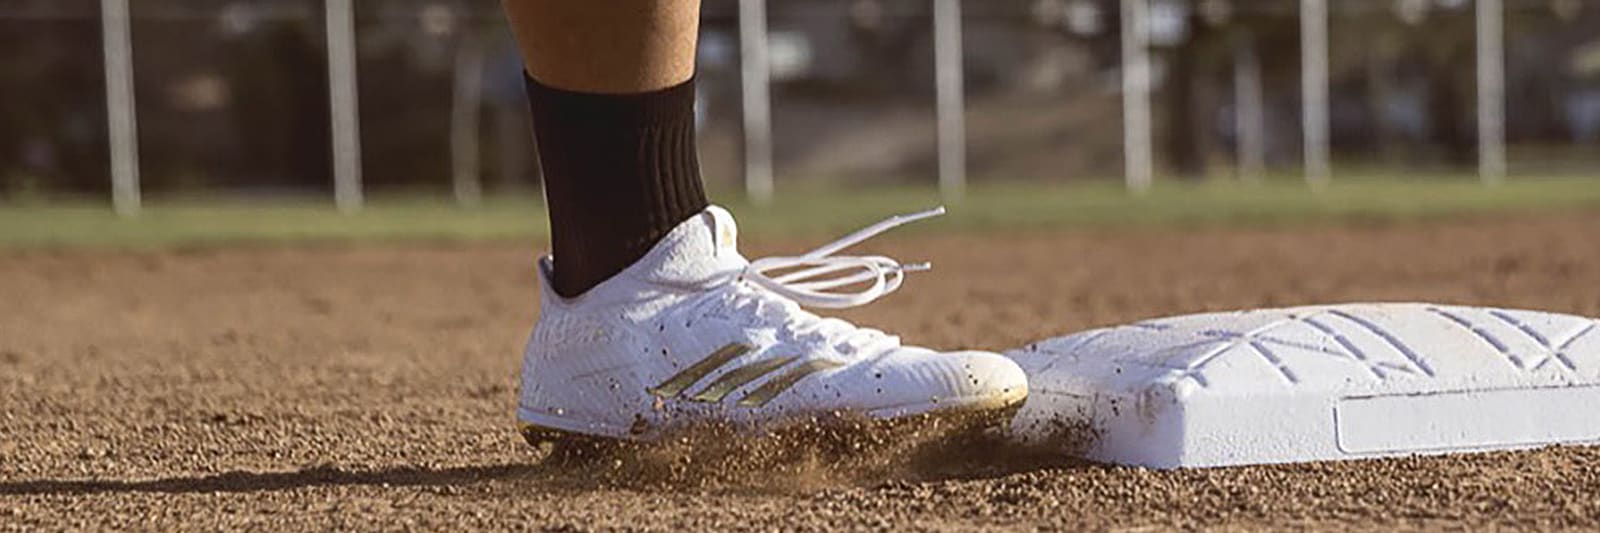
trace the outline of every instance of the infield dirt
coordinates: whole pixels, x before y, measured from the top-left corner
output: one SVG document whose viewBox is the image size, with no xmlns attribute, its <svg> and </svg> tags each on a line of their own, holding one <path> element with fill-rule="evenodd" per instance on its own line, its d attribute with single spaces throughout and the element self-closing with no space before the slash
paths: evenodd
<svg viewBox="0 0 1600 533">
<path fill-rule="evenodd" d="M 1092 465 L 925 426 L 884 432 L 800 431 L 756 442 L 705 431 L 665 445 L 608 450 L 558 461 L 522 442 L 514 428 L 515 377 L 522 340 L 537 313 L 533 243 L 397 244 L 200 248 L 157 252 L 7 251 L 0 258 L 0 529 L 209 529 L 251 527 L 310 529 L 883 529 L 1286 527 L 1358 529 L 1463 526 L 1600 528 L 1600 448 L 1562 448 L 1465 456 L 1171 472 Z M 1094 232 L 887 236 L 867 249 L 936 266 L 881 303 L 843 315 L 932 347 L 1001 349 L 1098 325 L 1210 310 L 1354 301 L 1432 301 L 1600 315 L 1600 214 L 1276 229 L 1110 230 Z M 815 241 L 745 243 L 751 256 L 808 249 Z"/>
</svg>

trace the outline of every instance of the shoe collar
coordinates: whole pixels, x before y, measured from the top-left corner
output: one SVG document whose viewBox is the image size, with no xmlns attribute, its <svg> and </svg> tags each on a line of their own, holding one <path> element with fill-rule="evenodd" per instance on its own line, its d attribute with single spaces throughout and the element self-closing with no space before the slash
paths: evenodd
<svg viewBox="0 0 1600 533">
<path fill-rule="evenodd" d="M 554 292 L 551 282 L 554 265 L 554 256 L 547 255 L 541 258 L 538 264 L 544 302 L 574 305 L 587 301 L 625 299 L 650 290 L 700 290 L 725 278 L 729 273 L 744 269 L 750 263 L 737 250 L 738 227 L 731 214 L 721 207 L 714 205 L 680 223 L 655 244 L 643 257 L 617 274 L 582 294 L 571 298 L 564 298 Z"/>
</svg>

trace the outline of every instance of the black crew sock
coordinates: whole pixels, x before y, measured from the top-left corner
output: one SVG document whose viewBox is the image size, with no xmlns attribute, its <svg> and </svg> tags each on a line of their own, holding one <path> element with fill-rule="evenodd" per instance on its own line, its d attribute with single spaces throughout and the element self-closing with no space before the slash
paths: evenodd
<svg viewBox="0 0 1600 533">
<path fill-rule="evenodd" d="M 573 92 L 544 85 L 529 77 L 527 83 L 550 220 L 554 264 L 553 289 L 564 298 L 578 296 L 642 258 L 670 229 L 707 208 L 697 157 L 694 109 L 695 92 L 693 80 L 666 89 L 638 94 L 598 94 Z"/>
</svg>

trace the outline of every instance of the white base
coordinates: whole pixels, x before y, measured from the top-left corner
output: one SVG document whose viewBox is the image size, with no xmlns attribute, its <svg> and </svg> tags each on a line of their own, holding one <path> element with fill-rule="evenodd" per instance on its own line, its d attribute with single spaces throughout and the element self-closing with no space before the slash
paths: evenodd
<svg viewBox="0 0 1600 533">
<path fill-rule="evenodd" d="M 1600 320 L 1536 312 L 1419 304 L 1354 304 L 1197 315 L 1149 321 L 1051 339 L 1009 353 L 1029 374 L 1031 395 L 1012 427 L 1023 441 L 1048 442 L 1096 461 L 1161 468 L 1199 467 L 1397 456 L 1600 442 Z"/>
</svg>

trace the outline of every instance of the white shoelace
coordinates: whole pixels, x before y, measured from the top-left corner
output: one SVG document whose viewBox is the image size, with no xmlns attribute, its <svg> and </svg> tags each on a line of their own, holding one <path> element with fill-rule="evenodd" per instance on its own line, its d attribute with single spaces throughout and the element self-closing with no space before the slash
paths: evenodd
<svg viewBox="0 0 1600 533">
<path fill-rule="evenodd" d="M 902 285 L 905 273 L 931 269 L 928 263 L 902 264 L 892 258 L 881 256 L 836 256 L 832 254 L 902 225 L 942 215 L 946 209 L 939 207 L 927 211 L 894 216 L 799 256 L 781 256 L 761 258 L 750 263 L 741 274 L 744 279 L 805 306 L 835 309 L 855 307 L 864 305 L 895 291 Z M 853 291 L 835 291 L 840 288 L 870 282 L 869 286 Z M 774 277 L 769 272 L 797 269 Z"/>
</svg>

